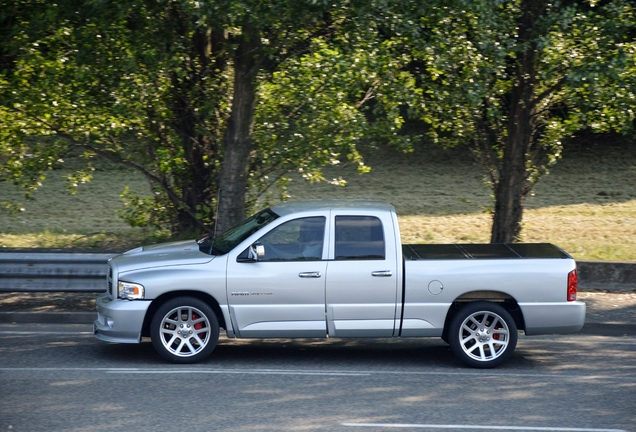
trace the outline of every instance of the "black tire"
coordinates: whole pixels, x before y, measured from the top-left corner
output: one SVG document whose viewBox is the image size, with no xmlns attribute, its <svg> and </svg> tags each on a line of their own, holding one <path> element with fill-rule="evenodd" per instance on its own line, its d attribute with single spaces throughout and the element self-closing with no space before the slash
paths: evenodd
<svg viewBox="0 0 636 432">
<path fill-rule="evenodd" d="M 516 324 L 510 313 L 501 306 L 491 302 L 482 301 L 468 304 L 459 310 L 451 321 L 448 336 L 452 352 L 467 365 L 476 368 L 490 368 L 498 366 L 511 357 L 517 344 L 518 334 Z"/>
<path fill-rule="evenodd" d="M 205 359 L 212 353 L 218 341 L 219 333 L 219 326 L 217 317 L 209 305 L 201 300 L 193 297 L 179 297 L 170 300 L 160 306 L 153 317 L 150 330 L 152 343 L 157 353 L 165 359 L 174 363 L 186 364 L 195 363 Z"/>
</svg>

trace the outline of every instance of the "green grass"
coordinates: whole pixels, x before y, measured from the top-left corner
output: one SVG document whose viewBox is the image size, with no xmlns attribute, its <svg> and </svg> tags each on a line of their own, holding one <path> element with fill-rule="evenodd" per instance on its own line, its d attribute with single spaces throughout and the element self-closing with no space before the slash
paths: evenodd
<svg viewBox="0 0 636 432">
<path fill-rule="evenodd" d="M 490 217 L 486 211 L 491 205 L 491 192 L 483 183 L 484 172 L 465 152 L 426 148 L 411 154 L 402 154 L 387 149 L 365 152 L 372 173 L 360 176 L 352 166 L 329 167 L 326 171 L 327 179 L 344 177 L 348 184 L 343 187 L 323 183 L 311 184 L 294 175 L 290 187 L 292 199 L 360 198 L 385 200 L 395 205 L 399 213 L 403 242 L 411 243 L 488 242 L 490 234 Z M 543 178 L 525 205 L 523 240 L 527 242 L 552 242 L 562 247 L 578 259 L 597 260 L 636 261 L 636 147 L 631 143 L 606 143 L 567 151 L 549 175 Z M 81 185 L 76 196 L 66 193 L 62 170 L 52 171 L 44 185 L 25 206 L 25 211 L 16 217 L 0 212 L 0 247 L 21 247 L 90 248 L 120 250 L 168 239 L 166 234 L 129 227 L 114 214 L 122 206 L 119 195 L 127 184 L 140 194 L 149 194 L 150 190 L 145 180 L 135 172 L 104 163 L 89 184 Z M 5 183 L 0 183 L 0 200 L 20 198 L 20 191 Z"/>
</svg>

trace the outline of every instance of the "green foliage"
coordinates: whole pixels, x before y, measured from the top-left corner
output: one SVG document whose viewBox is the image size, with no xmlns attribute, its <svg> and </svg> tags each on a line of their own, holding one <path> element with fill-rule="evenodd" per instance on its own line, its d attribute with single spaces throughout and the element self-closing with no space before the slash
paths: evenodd
<svg viewBox="0 0 636 432">
<path fill-rule="evenodd" d="M 65 155 L 83 153 L 88 158 L 100 156 L 139 169 L 152 184 L 157 196 L 144 200 L 128 190 L 122 195 L 127 208 L 119 214 L 132 225 L 171 226 L 173 230 L 189 229 L 193 220 L 201 227 L 212 225 L 218 184 L 216 179 L 224 159 L 223 148 L 234 92 L 234 61 L 246 21 L 258 27 L 263 45 L 257 85 L 258 95 L 248 201 L 267 194 L 275 183 L 284 197 L 287 172 L 301 170 L 308 181 L 323 181 L 321 166 L 347 161 L 358 165 L 360 173 L 368 170 L 356 148 L 361 140 L 383 139 L 407 145 L 408 138 L 398 133 L 403 121 L 396 100 L 388 96 L 397 89 L 403 74 L 378 41 L 373 19 L 374 9 L 365 3 L 346 2 L 335 5 L 325 2 L 286 0 L 264 3 L 257 1 L 126 1 L 45 3 L 37 0 L 20 0 L 3 9 L 4 38 L 2 49 L 8 61 L 0 76 L 0 159 L 0 177 L 24 187 L 28 194 L 39 187 L 46 171 L 63 163 Z M 90 166 L 69 179 L 71 186 L 89 180 Z M 340 178 L 331 182 L 345 184 Z"/>
<path fill-rule="evenodd" d="M 633 132 L 634 118 L 636 27 L 634 3 L 626 0 L 614 0 L 597 4 L 593 1 L 502 0 L 441 0 L 398 12 L 400 18 L 386 21 L 392 25 L 389 37 L 397 57 L 407 55 L 411 59 L 407 67 L 415 82 L 411 100 L 404 100 L 410 118 L 421 119 L 427 126 L 427 134 L 435 142 L 447 147 L 467 145 L 472 147 L 478 160 L 485 166 L 495 199 L 494 205 L 492 241 L 499 242 L 515 241 L 520 235 L 524 200 L 536 183 L 560 157 L 564 140 L 585 129 L 594 133 L 613 131 Z M 413 23 L 411 27 L 394 22 Z"/>
<path fill-rule="evenodd" d="M 319 0 L 206 0 L 149 0 L 44 2 L 40 0 L 0 0 L 0 179 L 23 187 L 27 197 L 43 183 L 48 171 L 63 164 L 68 155 L 82 154 L 87 164 L 68 178 L 71 189 L 91 179 L 91 158 L 100 157 L 135 168 L 149 179 L 156 196 L 144 199 L 128 189 L 122 195 L 126 208 L 119 214 L 133 226 L 168 227 L 174 231 L 209 228 L 214 223 L 219 173 L 224 162 L 224 147 L 236 88 L 234 68 L 246 25 L 256 29 L 260 38 L 248 190 L 248 206 L 285 196 L 290 172 L 301 172 L 306 181 L 328 181 L 339 186 L 347 183 L 343 178 L 326 179 L 323 166 L 351 163 L 362 173 L 369 170 L 358 150 L 360 144 L 388 143 L 408 152 L 421 138 L 414 129 L 444 146 L 470 145 L 487 168 L 491 185 L 496 186 L 506 169 L 505 155 L 513 136 L 526 134 L 523 197 L 560 156 L 563 140 L 580 130 L 632 132 L 636 83 L 635 7 L 627 0 L 565 2 L 536 0 L 440 0 L 433 2 L 387 0 L 331 2 Z M 510 112 L 520 88 L 530 88 L 531 115 L 522 130 Z M 519 23 L 536 12 L 536 19 L 528 30 Z M 425 128 L 408 128 L 411 120 L 423 121 Z M 19 212 L 19 203 L 4 201 L 5 207 Z"/>
<path fill-rule="evenodd" d="M 476 1 L 437 1 L 426 16 L 420 16 L 420 27 L 429 30 L 426 39 L 409 38 L 412 57 L 411 68 L 422 96 L 420 104 L 411 106 L 414 114 L 430 125 L 428 134 L 434 141 L 446 146 L 473 145 L 480 159 L 489 169 L 491 183 L 496 184 L 504 167 L 504 156 L 511 125 L 516 122 L 510 111 L 515 96 L 514 90 L 527 85 L 532 92 L 530 102 L 533 106 L 527 130 L 531 135 L 526 153 L 526 195 L 542 174 L 560 157 L 563 140 L 584 129 L 597 133 L 610 131 L 631 132 L 633 128 L 636 87 L 636 43 L 633 38 L 636 31 L 635 10 L 632 1 L 616 0 L 598 5 L 594 2 L 537 2 L 484 0 Z M 526 36 L 520 34 L 520 21 L 529 4 L 539 10 L 540 15 Z M 531 70 L 525 71 L 519 69 L 522 57 L 532 55 Z"/>
<path fill-rule="evenodd" d="M 382 52 L 357 35 L 358 40 L 338 40 L 329 44 L 319 40 L 314 41 L 308 54 L 296 59 L 289 59 L 260 89 L 254 137 L 258 145 L 258 163 L 254 164 L 251 176 L 257 181 L 275 173 L 298 171 L 307 181 L 323 181 L 322 166 L 355 163 L 360 174 L 369 171 L 356 147 L 361 142 L 371 143 L 375 140 L 388 141 L 398 146 L 409 146 L 413 137 L 398 133 L 404 120 L 399 112 L 399 106 L 394 99 L 385 97 L 395 88 L 404 85 L 393 76 L 396 68 L 388 66 L 387 51 Z M 383 115 L 371 121 L 367 113 L 381 110 Z M 331 184 L 344 185 L 345 181 L 341 179 L 332 179 Z"/>
<path fill-rule="evenodd" d="M 160 229 L 165 227 L 165 221 L 170 219 L 170 214 L 172 210 L 169 203 L 161 194 L 157 193 L 152 197 L 140 197 L 132 191 L 127 185 L 121 195 L 120 194 L 123 204 L 123 208 L 115 211 L 119 216 L 132 227 L 155 228 Z"/>
</svg>

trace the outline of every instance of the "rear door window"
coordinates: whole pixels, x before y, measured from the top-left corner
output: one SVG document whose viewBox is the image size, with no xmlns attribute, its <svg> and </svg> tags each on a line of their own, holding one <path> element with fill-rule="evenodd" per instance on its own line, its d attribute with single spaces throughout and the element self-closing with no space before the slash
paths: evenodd
<svg viewBox="0 0 636 432">
<path fill-rule="evenodd" d="M 381 260 L 385 259 L 385 244 L 383 227 L 381 222 L 377 217 L 369 216 L 336 216 L 335 221 L 335 260 Z"/>
</svg>

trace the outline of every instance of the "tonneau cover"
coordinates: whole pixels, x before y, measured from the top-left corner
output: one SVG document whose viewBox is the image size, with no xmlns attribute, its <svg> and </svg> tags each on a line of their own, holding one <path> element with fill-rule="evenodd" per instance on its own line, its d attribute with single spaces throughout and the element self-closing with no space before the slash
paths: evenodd
<svg viewBox="0 0 636 432">
<path fill-rule="evenodd" d="M 571 258 L 568 254 L 553 244 L 547 243 L 526 243 L 522 244 L 421 244 L 403 245 L 403 255 L 406 260 L 479 259 L 507 259 L 530 258 Z"/>
</svg>

